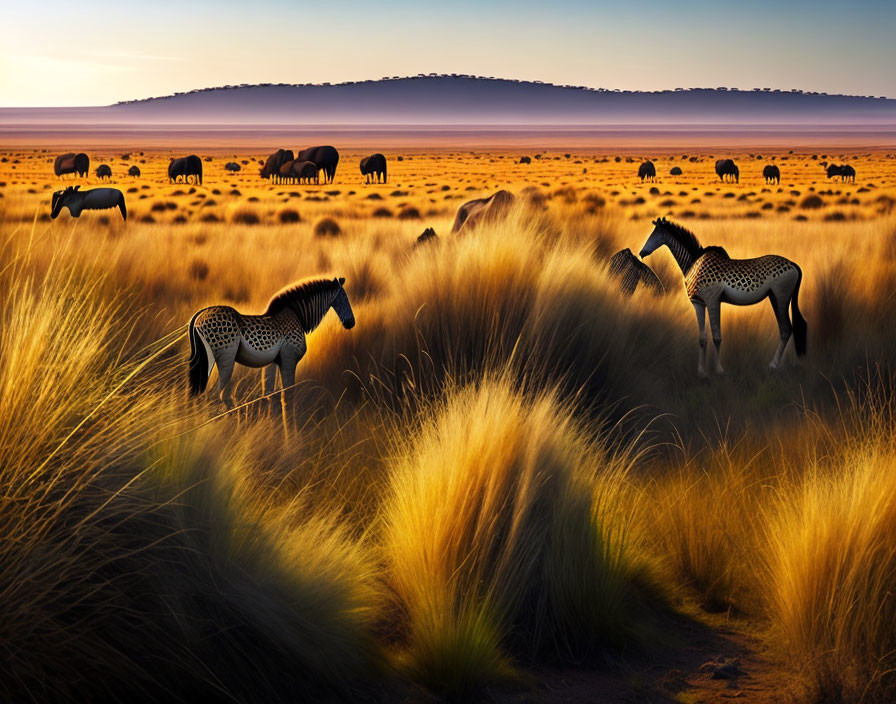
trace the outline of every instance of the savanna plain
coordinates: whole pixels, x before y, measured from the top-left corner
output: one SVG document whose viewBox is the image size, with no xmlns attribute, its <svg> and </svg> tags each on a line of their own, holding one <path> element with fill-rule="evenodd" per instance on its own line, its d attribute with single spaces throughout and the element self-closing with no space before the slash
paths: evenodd
<svg viewBox="0 0 896 704">
<path fill-rule="evenodd" d="M 0 161 L 0 697 L 5 701 L 565 701 L 892 701 L 896 694 L 896 448 L 893 376 L 896 357 L 896 159 L 892 152 L 831 146 L 808 150 L 513 151 L 391 150 L 388 184 L 364 185 L 356 150 L 343 150 L 335 181 L 327 185 L 271 185 L 257 175 L 265 153 L 222 149 L 203 151 L 204 184 L 168 183 L 169 149 L 90 149 L 91 168 L 108 163 L 128 205 L 127 223 L 115 209 L 49 219 L 51 193 L 69 183 L 53 176 L 54 151 L 7 148 Z M 697 380 L 697 327 L 675 261 L 665 248 L 647 258 L 666 290 L 625 296 L 608 272 L 607 259 L 622 247 L 637 253 L 661 215 L 739 258 L 780 253 L 802 266 L 800 306 L 809 324 L 809 355 L 768 370 L 779 336 L 770 305 L 722 309 L 724 376 Z M 262 399 L 260 372 L 238 367 L 233 412 L 216 400 L 214 375 L 204 396 L 187 397 L 188 321 L 196 310 L 216 303 L 259 314 L 272 294 L 299 279 L 343 275 L 358 324 L 346 331 L 332 312 L 310 337 L 288 396 Z M 509 217 L 461 235 L 449 233 L 458 205 L 502 188 L 518 195 Z M 740 183 L 720 183 L 713 170 L 715 159 L 730 156 L 740 164 Z M 855 184 L 826 180 L 822 161 L 854 165 Z M 643 158 L 657 165 L 656 184 L 636 179 Z M 781 184 L 766 185 L 761 170 L 769 162 L 781 167 Z M 417 244 L 426 226 L 438 237 Z"/>
</svg>

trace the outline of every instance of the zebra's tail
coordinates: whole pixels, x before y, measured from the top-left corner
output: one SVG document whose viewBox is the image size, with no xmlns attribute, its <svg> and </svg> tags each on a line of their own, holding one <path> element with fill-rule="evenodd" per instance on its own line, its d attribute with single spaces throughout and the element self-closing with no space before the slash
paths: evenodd
<svg viewBox="0 0 896 704">
<path fill-rule="evenodd" d="M 206 389 L 211 370 L 208 345 L 195 327 L 195 321 L 201 310 L 192 317 L 189 326 L 189 335 L 191 346 L 191 356 L 189 362 L 189 389 L 191 395 L 198 395 Z"/>
<path fill-rule="evenodd" d="M 798 305 L 798 295 L 802 277 L 802 270 L 797 266 L 798 278 L 791 300 L 791 309 L 795 351 L 799 357 L 805 356 L 807 349 L 807 323 L 800 311 Z"/>
</svg>

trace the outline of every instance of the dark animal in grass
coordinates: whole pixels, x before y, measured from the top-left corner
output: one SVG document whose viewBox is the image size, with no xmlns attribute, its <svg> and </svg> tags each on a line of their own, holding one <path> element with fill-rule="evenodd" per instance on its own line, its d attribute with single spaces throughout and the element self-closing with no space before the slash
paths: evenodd
<svg viewBox="0 0 896 704">
<path fill-rule="evenodd" d="M 682 175 L 682 170 L 680 167 L 676 166 L 670 170 L 670 175 L 674 176 L 678 176 Z"/>
<path fill-rule="evenodd" d="M 840 180 L 844 182 L 850 181 L 854 182 L 856 173 L 854 167 L 847 165 L 842 165 L 830 164 L 826 170 L 827 178 L 830 179 L 836 176 L 840 177 Z"/>
<path fill-rule="evenodd" d="M 189 183 L 190 177 L 193 177 L 195 184 L 202 184 L 202 172 L 203 168 L 201 159 L 195 154 L 180 158 L 172 159 L 168 168 L 168 173 L 169 181 L 176 183 L 179 178 L 183 177 L 185 183 Z"/>
<path fill-rule="evenodd" d="M 664 289 L 659 279 L 651 268 L 637 258 L 627 247 L 613 255 L 609 262 L 609 272 L 610 276 L 619 280 L 620 290 L 623 294 L 629 296 L 634 293 L 639 284 L 649 289 L 656 295 L 662 294 Z"/>
<path fill-rule="evenodd" d="M 58 156 L 54 163 L 54 171 L 56 176 L 61 176 L 69 174 L 74 174 L 83 178 L 87 176 L 89 169 L 89 157 L 83 153 L 68 153 Z"/>
<path fill-rule="evenodd" d="M 471 230 L 482 224 L 493 222 L 505 217 L 515 201 L 515 196 L 507 190 L 499 190 L 490 197 L 472 200 L 460 206 L 458 210 L 451 230 L 452 234 Z"/>
<path fill-rule="evenodd" d="M 316 164 L 318 168 L 323 174 L 325 183 L 332 183 L 334 179 L 339 159 L 339 153 L 333 146 L 318 146 L 305 149 L 300 151 L 296 159 L 300 161 L 310 161 Z"/>
<path fill-rule="evenodd" d="M 531 157 L 527 156 L 522 156 L 519 161 L 520 164 L 531 164 Z"/>
<path fill-rule="evenodd" d="M 386 184 L 387 178 L 387 168 L 386 159 L 384 155 L 380 153 L 375 154 L 362 158 L 360 162 L 360 173 L 366 177 L 365 183 L 370 183 L 372 177 L 375 183 L 381 181 Z"/>
<path fill-rule="evenodd" d="M 112 173 L 110 166 L 106 164 L 102 164 L 96 169 L 95 174 L 97 178 L 101 180 L 106 179 L 111 179 Z"/>
<path fill-rule="evenodd" d="M 721 159 L 716 161 L 715 168 L 716 173 L 723 182 L 727 181 L 732 182 L 739 182 L 739 170 L 733 159 Z"/>
<path fill-rule="evenodd" d="M 135 164 L 128 169 L 128 176 L 135 177 L 140 177 L 141 173 L 140 169 Z"/>
<path fill-rule="evenodd" d="M 227 171 L 235 173 L 241 171 L 241 167 L 238 163 L 234 162 L 228 162 L 224 167 Z"/>
<path fill-rule="evenodd" d="M 780 168 L 776 165 L 766 165 L 763 170 L 763 176 L 767 184 L 780 184 Z"/>
<path fill-rule="evenodd" d="M 436 233 L 432 227 L 427 227 L 421 235 L 418 236 L 415 243 L 415 247 L 425 243 L 431 240 L 439 239 Z"/>
<path fill-rule="evenodd" d="M 295 160 L 295 156 L 291 150 L 278 149 L 267 158 L 260 172 L 261 178 L 276 180 L 279 176 L 279 170 L 281 165 L 286 162 L 291 162 Z"/>
<path fill-rule="evenodd" d="M 291 165 L 291 177 L 297 182 L 301 184 L 319 183 L 319 170 L 316 164 L 310 161 L 294 160 Z"/>
<path fill-rule="evenodd" d="M 295 161 L 286 161 L 281 164 L 275 177 L 278 183 L 292 183 L 293 179 L 292 172 L 292 167 Z"/>
<path fill-rule="evenodd" d="M 127 221 L 127 213 L 124 195 L 120 190 L 112 188 L 99 188 L 80 191 L 80 185 L 53 192 L 51 208 L 51 218 L 55 219 L 64 207 L 68 208 L 72 217 L 78 218 L 84 210 L 100 210 L 118 207 L 121 212 L 123 220 Z"/>
<path fill-rule="evenodd" d="M 650 161 L 644 161 L 639 167 L 638 172 L 638 176 L 641 181 L 656 181 L 656 169 L 654 164 Z"/>
</svg>

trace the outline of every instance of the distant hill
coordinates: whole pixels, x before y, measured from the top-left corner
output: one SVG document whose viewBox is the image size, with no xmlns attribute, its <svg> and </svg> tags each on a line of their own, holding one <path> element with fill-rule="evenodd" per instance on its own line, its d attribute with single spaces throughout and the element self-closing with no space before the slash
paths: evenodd
<svg viewBox="0 0 896 704">
<path fill-rule="evenodd" d="M 696 125 L 892 125 L 896 124 L 896 99 L 764 90 L 686 89 L 652 92 L 614 91 L 473 76 L 429 75 L 334 84 L 224 86 L 94 108 L 0 110 L 0 123 L 11 123 L 27 114 L 29 119 L 80 122 L 228 125 L 354 125 L 371 127 L 381 125 L 566 125 L 589 126 L 613 125 L 640 126 Z"/>
</svg>

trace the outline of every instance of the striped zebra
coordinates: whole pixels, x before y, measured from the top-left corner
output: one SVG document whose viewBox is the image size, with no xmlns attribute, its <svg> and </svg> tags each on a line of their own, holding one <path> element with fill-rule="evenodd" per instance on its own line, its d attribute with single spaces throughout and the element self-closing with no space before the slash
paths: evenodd
<svg viewBox="0 0 896 704">
<path fill-rule="evenodd" d="M 308 279 L 283 289 L 271 298 L 263 315 L 245 315 L 228 306 L 211 306 L 198 311 L 192 318 L 189 325 L 191 352 L 189 367 L 189 385 L 191 394 L 197 395 L 205 390 L 213 368 L 217 364 L 219 380 L 219 397 L 228 409 L 233 407 L 230 384 L 235 362 L 254 368 L 267 367 L 263 373 L 263 390 L 265 395 L 273 392 L 278 368 L 283 389 L 294 385 L 296 366 L 306 352 L 306 335 L 316 329 L 330 308 L 334 309 L 345 329 L 351 329 L 355 323 L 353 311 L 343 286 L 345 278 L 326 279 Z"/>
</svg>

